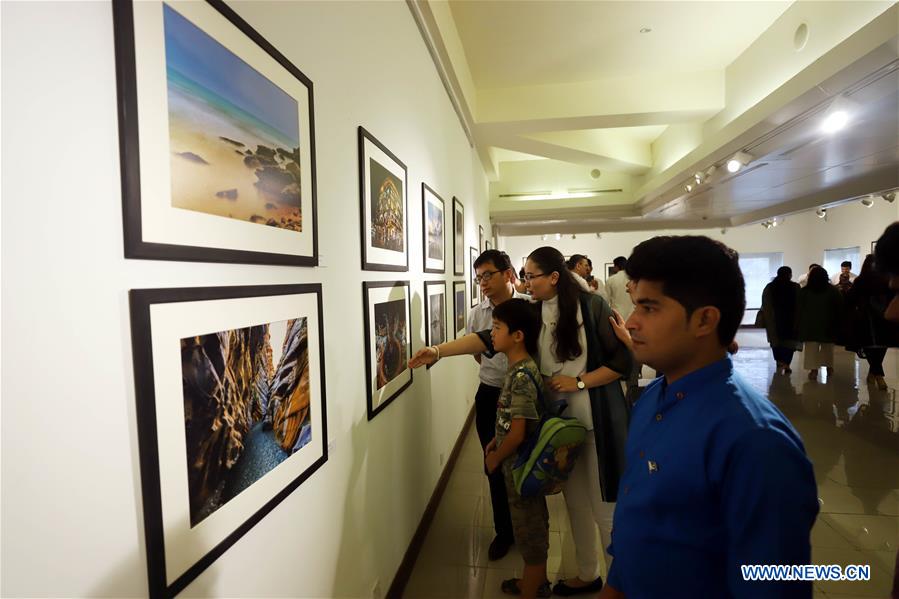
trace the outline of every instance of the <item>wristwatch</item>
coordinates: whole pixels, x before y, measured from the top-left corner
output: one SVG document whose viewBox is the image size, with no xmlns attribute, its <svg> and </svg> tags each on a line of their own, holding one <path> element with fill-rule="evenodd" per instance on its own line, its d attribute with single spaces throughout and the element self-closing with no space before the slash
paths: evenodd
<svg viewBox="0 0 899 599">
<path fill-rule="evenodd" d="M 578 390 L 582 390 L 586 389 L 586 385 L 584 381 L 579 376 L 576 377 L 577 382 L 577 386 Z"/>
</svg>

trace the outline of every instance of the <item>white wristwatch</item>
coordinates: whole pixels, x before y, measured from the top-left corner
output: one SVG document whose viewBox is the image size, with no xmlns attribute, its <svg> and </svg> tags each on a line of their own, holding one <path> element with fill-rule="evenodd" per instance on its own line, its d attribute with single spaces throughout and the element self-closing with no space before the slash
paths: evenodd
<svg viewBox="0 0 899 599">
<path fill-rule="evenodd" d="M 584 381 L 579 376 L 576 377 L 577 382 L 577 386 L 578 390 L 582 390 L 586 389 L 586 385 Z"/>
</svg>

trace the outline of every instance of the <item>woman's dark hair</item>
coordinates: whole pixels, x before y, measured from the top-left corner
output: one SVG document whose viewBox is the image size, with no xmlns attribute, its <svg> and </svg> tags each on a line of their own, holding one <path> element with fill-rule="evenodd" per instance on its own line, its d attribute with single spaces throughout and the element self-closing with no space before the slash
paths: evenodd
<svg viewBox="0 0 899 599">
<path fill-rule="evenodd" d="M 779 282 L 789 282 L 792 277 L 792 269 L 787 266 L 781 266 L 777 271 L 777 275 L 775 280 Z"/>
<path fill-rule="evenodd" d="M 706 306 L 714 306 L 720 311 L 720 320 L 717 328 L 718 340 L 723 347 L 732 342 L 742 319 L 745 308 L 745 283 L 739 265 L 737 252 L 721 243 L 704 236 L 660 236 L 645 241 L 636 246 L 628 260 L 625 271 L 632 281 L 646 280 L 661 283 L 663 294 L 683 305 L 689 318 L 696 309 Z"/>
<path fill-rule="evenodd" d="M 870 275 L 875 272 L 875 263 L 873 254 L 868 254 L 864 260 L 860 271 L 859 276 L 866 275 Z"/>
<path fill-rule="evenodd" d="M 875 265 L 878 271 L 886 275 L 899 276 L 899 222 L 895 222 L 887 227 L 881 237 L 877 240 L 875 248 Z"/>
<path fill-rule="evenodd" d="M 586 259 L 586 256 L 579 254 L 574 254 L 567 260 L 565 264 L 569 270 L 574 270 L 580 261 Z"/>
<path fill-rule="evenodd" d="M 543 246 L 533 251 L 528 258 L 536 264 L 544 274 L 559 273 L 559 278 L 556 288 L 558 298 L 559 318 L 555 331 L 555 356 L 558 361 L 563 362 L 569 361 L 580 356 L 584 350 L 578 341 L 579 326 L 577 318 L 580 288 L 569 273 L 565 263 L 564 256 L 555 248 L 548 246 Z"/>
<path fill-rule="evenodd" d="M 512 298 L 496 306 L 493 310 L 492 317 L 496 320 L 505 324 L 508 328 L 510 333 L 521 331 L 524 337 L 525 348 L 531 356 L 536 356 L 538 349 L 538 342 L 541 324 L 540 317 L 537 311 L 537 304 L 532 304 L 526 300 L 519 298 Z"/>
<path fill-rule="evenodd" d="M 473 265 L 475 269 L 489 262 L 499 271 L 505 271 L 513 268 L 511 261 L 507 254 L 505 252 L 495 249 L 490 249 L 481 253 L 475 261 Z"/>
<path fill-rule="evenodd" d="M 806 287 L 814 291 L 820 291 L 826 289 L 830 286 L 830 280 L 827 272 L 822 266 L 816 266 L 809 271 Z"/>
<path fill-rule="evenodd" d="M 522 267 L 519 272 L 518 275 L 519 280 L 525 280 L 525 269 Z"/>
</svg>

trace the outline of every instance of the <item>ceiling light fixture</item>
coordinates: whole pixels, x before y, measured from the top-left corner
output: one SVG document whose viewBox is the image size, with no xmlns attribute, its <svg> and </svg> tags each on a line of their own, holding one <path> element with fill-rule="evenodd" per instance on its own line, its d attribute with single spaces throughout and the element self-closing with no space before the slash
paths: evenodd
<svg viewBox="0 0 899 599">
<path fill-rule="evenodd" d="M 692 183 L 688 183 L 684 186 L 684 190 L 688 193 L 689 193 L 693 190 L 694 184 Z"/>
<path fill-rule="evenodd" d="M 542 235 L 541 238 L 542 241 L 546 241 L 547 239 L 547 235 Z"/>
<path fill-rule="evenodd" d="M 601 239 L 601 233 L 596 233 L 596 235 L 597 239 Z"/>
<path fill-rule="evenodd" d="M 716 165 L 712 165 L 707 169 L 705 174 L 707 179 L 711 178 L 717 171 L 718 167 Z"/>
<path fill-rule="evenodd" d="M 867 196 L 861 200 L 861 204 L 867 208 L 869 208 L 873 206 L 874 202 L 873 196 Z"/>
<path fill-rule="evenodd" d="M 740 151 L 727 161 L 726 166 L 729 173 L 736 173 L 743 167 L 749 164 L 754 158 L 752 155 L 746 152 Z"/>
<path fill-rule="evenodd" d="M 557 233 L 556 235 L 555 233 L 555 238 L 558 242 L 559 239 L 560 241 L 562 237 L 561 233 Z"/>
<path fill-rule="evenodd" d="M 694 179 L 696 183 L 696 185 L 700 185 L 704 182 L 706 177 L 705 173 L 701 172 L 696 172 L 694 175 Z"/>
<path fill-rule="evenodd" d="M 886 192 L 882 194 L 881 195 L 881 196 L 885 201 L 889 203 L 893 203 L 895 201 L 896 197 L 896 192 Z"/>
<path fill-rule="evenodd" d="M 821 128 L 825 133 L 832 134 L 845 128 L 852 118 L 853 113 L 856 111 L 857 104 L 841 94 L 835 98 L 825 113 Z"/>
<path fill-rule="evenodd" d="M 649 33 L 652 32 L 652 29 L 648 27 L 644 27 L 640 29 L 640 33 L 643 34 Z"/>
<path fill-rule="evenodd" d="M 827 212 L 826 208 L 820 207 L 815 211 L 816 216 L 819 218 L 825 218 L 827 213 Z"/>
</svg>

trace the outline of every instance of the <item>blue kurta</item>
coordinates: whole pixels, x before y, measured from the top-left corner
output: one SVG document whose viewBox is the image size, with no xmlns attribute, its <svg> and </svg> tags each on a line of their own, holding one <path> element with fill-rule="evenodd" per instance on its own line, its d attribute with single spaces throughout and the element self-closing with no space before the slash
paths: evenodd
<svg viewBox="0 0 899 599">
<path fill-rule="evenodd" d="M 668 386 L 663 376 L 648 385 L 634 407 L 626 447 L 626 467 L 618 496 L 610 553 L 614 556 L 607 582 L 631 599 L 687 597 L 724 598 L 812 597 L 812 582 L 743 582 L 740 566 L 756 564 L 807 565 L 811 560 L 810 533 L 818 511 L 817 492 L 813 470 L 799 436 L 783 414 L 736 373 L 729 357 L 691 373 Z"/>
</svg>

